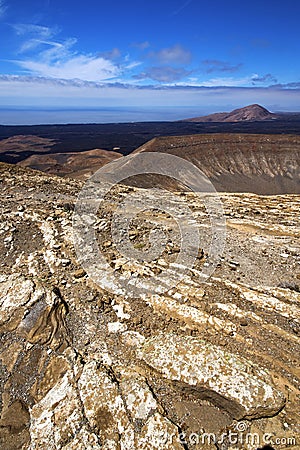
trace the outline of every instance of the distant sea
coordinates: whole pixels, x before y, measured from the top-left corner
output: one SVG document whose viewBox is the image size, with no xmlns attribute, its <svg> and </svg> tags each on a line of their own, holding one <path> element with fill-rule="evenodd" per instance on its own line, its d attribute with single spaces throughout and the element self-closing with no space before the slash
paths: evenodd
<svg viewBox="0 0 300 450">
<path fill-rule="evenodd" d="M 206 114 L 207 113 L 194 107 L 145 107 L 141 108 L 137 107 L 122 107 L 88 108 L 84 109 L 74 108 L 55 108 L 17 107 L 0 107 L 0 125 L 28 125 L 51 124 L 88 123 L 117 123 L 132 122 L 155 121 L 173 121 Z"/>
</svg>

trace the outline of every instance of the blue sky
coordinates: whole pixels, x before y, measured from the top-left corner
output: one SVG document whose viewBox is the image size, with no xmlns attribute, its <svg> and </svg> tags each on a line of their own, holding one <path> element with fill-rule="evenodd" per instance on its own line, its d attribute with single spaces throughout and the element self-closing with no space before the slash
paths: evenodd
<svg viewBox="0 0 300 450">
<path fill-rule="evenodd" d="M 199 107 L 199 111 L 224 110 L 252 103 L 259 103 L 273 110 L 300 110 L 300 2 L 293 0 L 254 0 L 247 2 L 232 0 L 218 0 L 210 2 L 199 0 L 104 1 L 98 0 L 75 1 L 67 0 L 0 0 L 0 29 L 1 43 L 0 66 L 0 106 L 98 107 L 115 106 L 162 106 L 171 107 L 186 106 Z"/>
</svg>

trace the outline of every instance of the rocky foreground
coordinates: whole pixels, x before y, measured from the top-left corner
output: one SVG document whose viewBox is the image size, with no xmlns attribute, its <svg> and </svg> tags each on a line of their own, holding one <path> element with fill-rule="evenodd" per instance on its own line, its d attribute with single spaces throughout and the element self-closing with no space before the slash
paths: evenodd
<svg viewBox="0 0 300 450">
<path fill-rule="evenodd" d="M 166 293 L 136 298 L 108 293 L 91 280 L 78 262 L 73 245 L 72 218 L 77 195 L 82 186 L 81 182 L 50 176 L 18 167 L 0 164 L 1 199 L 0 246 L 1 261 L 0 280 L 0 385 L 1 395 L 0 448 L 4 450 L 27 449 L 33 450 L 76 449 L 234 449 L 253 450 L 269 444 L 274 449 L 299 448 L 300 354 L 300 266 L 299 195 L 259 196 L 252 194 L 221 194 L 227 222 L 227 242 L 223 256 L 211 278 L 205 283 L 200 282 L 199 273 L 208 262 L 206 248 L 199 252 L 195 265 L 180 284 Z M 99 246 L 115 271 L 138 277 L 162 273 L 179 251 L 178 234 L 172 217 L 155 210 L 148 217 L 138 217 L 129 235 L 132 245 L 139 250 L 146 248 L 149 231 L 160 223 L 168 238 L 163 254 L 152 262 L 136 264 L 119 254 L 110 235 L 110 225 L 115 205 L 138 188 L 118 186 L 99 211 L 96 230 Z M 204 206 L 192 193 L 181 193 L 180 197 L 192 210 L 195 218 L 204 229 L 210 225 Z"/>
</svg>

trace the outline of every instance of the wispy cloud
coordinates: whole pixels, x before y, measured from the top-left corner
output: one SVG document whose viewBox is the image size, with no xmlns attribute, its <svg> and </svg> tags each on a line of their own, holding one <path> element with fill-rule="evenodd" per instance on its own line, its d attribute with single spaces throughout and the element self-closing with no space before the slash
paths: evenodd
<svg viewBox="0 0 300 450">
<path fill-rule="evenodd" d="M 149 52 L 148 57 L 157 61 L 162 64 L 190 64 L 192 56 L 190 51 L 182 47 L 182 46 L 178 44 L 171 47 L 160 49 L 162 50 Z"/>
<path fill-rule="evenodd" d="M 145 71 L 133 77 L 136 79 L 142 80 L 149 79 L 156 81 L 166 83 L 175 82 L 184 78 L 190 74 L 191 72 L 183 68 L 176 68 L 169 66 L 165 66 L 161 67 L 150 67 Z"/>
<path fill-rule="evenodd" d="M 13 24 L 12 27 L 17 35 L 25 38 L 18 51 L 19 54 L 21 54 L 34 50 L 43 45 L 50 45 L 55 44 L 51 39 L 57 34 L 59 33 L 59 29 L 40 25 L 24 23 L 20 23 L 16 24 Z"/>
<path fill-rule="evenodd" d="M 141 63 L 143 62 L 137 61 L 131 61 L 133 62 L 128 62 L 124 67 L 124 69 L 129 70 L 131 70 L 143 64 Z"/>
<path fill-rule="evenodd" d="M 228 62 L 214 59 L 208 59 L 203 61 L 202 62 L 202 63 L 205 67 L 205 72 L 207 73 L 220 72 L 225 72 L 232 73 L 236 72 L 242 68 L 243 64 L 241 63 L 236 64 L 232 64 Z"/>
<path fill-rule="evenodd" d="M 5 4 L 4 0 L 0 0 L 0 19 L 3 16 L 7 8 L 6 4 Z"/>
<path fill-rule="evenodd" d="M 41 39 L 47 39 L 51 38 L 59 32 L 60 31 L 56 28 L 52 28 L 45 26 L 33 24 L 23 23 L 19 23 L 17 24 L 13 24 L 12 26 L 16 33 L 16 34 L 22 36 L 27 35 L 38 37 Z"/>
<path fill-rule="evenodd" d="M 37 39 L 29 39 L 22 43 L 22 44 L 18 52 L 18 54 L 25 54 L 34 50 L 38 50 L 38 48 L 45 47 L 51 48 L 51 47 L 55 48 L 62 47 L 63 45 L 57 42 L 49 40 Z"/>
</svg>

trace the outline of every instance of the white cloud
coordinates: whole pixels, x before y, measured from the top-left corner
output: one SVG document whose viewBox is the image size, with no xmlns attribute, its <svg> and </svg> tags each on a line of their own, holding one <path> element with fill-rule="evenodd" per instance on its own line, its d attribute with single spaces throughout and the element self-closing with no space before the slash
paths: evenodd
<svg viewBox="0 0 300 450">
<path fill-rule="evenodd" d="M 79 56 L 72 57 L 64 61 L 56 61 L 55 63 L 44 61 L 19 61 L 19 65 L 33 74 L 47 77 L 67 79 L 80 79 L 90 81 L 103 81 L 114 77 L 119 74 L 119 69 L 112 62 L 101 57 L 97 57 L 82 55 L 77 55 Z"/>
<path fill-rule="evenodd" d="M 17 35 L 26 37 L 18 53 L 23 56 L 19 60 L 10 61 L 21 67 L 27 75 L 71 80 L 76 79 L 99 82 L 118 77 L 122 72 L 120 65 L 113 60 L 118 60 L 121 56 L 120 50 L 115 48 L 109 52 L 97 54 L 87 54 L 79 53 L 74 49 L 74 45 L 78 42 L 76 38 L 70 38 L 63 41 L 54 40 L 53 37 L 58 33 L 59 29 L 33 24 L 19 24 L 12 25 Z M 138 63 L 127 64 L 127 70 L 136 67 Z"/>
<path fill-rule="evenodd" d="M 20 60 L 14 61 L 28 73 L 37 76 L 65 79 L 80 79 L 90 81 L 104 81 L 115 77 L 120 74 L 120 68 L 110 60 L 101 56 L 79 54 L 71 50 L 77 40 L 75 39 L 69 39 L 61 43 L 53 41 L 38 40 L 33 42 L 31 41 L 27 42 L 27 48 L 31 49 L 31 44 L 41 45 L 49 47 L 42 51 L 34 58 Z"/>
</svg>

